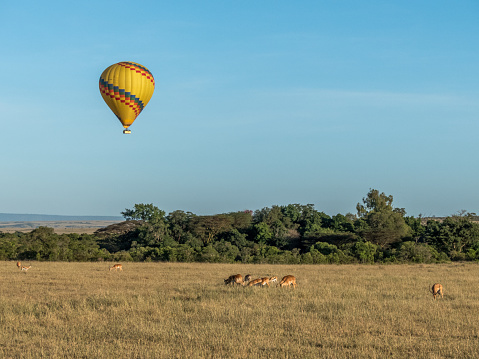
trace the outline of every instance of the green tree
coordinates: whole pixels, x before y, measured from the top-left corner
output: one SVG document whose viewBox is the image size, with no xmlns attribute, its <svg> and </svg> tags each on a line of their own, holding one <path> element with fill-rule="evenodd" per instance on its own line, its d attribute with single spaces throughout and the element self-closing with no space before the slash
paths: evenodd
<svg viewBox="0 0 479 359">
<path fill-rule="evenodd" d="M 185 243 L 187 236 L 185 236 L 185 232 L 187 232 L 191 221 L 195 216 L 192 212 L 186 212 L 179 210 L 176 211 L 172 212 L 166 218 L 171 235 L 173 239 L 179 243 Z"/>
<path fill-rule="evenodd" d="M 169 236 L 169 232 L 166 223 L 163 221 L 154 224 L 147 222 L 138 228 L 138 236 L 137 241 L 139 246 L 143 246 L 160 247 L 171 245 L 175 245 L 176 242 Z"/>
<path fill-rule="evenodd" d="M 247 211 L 242 211 L 227 213 L 226 215 L 230 218 L 231 226 L 235 229 L 242 231 L 246 230 L 251 226 L 252 222 L 252 211 L 246 210 Z"/>
<path fill-rule="evenodd" d="M 209 216 L 197 216 L 193 218 L 190 222 L 190 227 L 192 232 L 206 244 L 212 243 L 220 233 L 226 232 L 231 229 L 232 219 L 228 215 L 222 214 L 217 215 Z"/>
<path fill-rule="evenodd" d="M 165 216 L 165 212 L 161 210 L 157 207 L 152 204 L 135 204 L 133 209 L 125 209 L 125 211 L 121 213 L 123 217 L 127 220 L 141 220 L 154 223 L 163 220 Z"/>
<path fill-rule="evenodd" d="M 247 234 L 243 233 L 241 233 L 238 229 L 234 228 L 233 229 L 225 233 L 224 237 L 226 241 L 230 242 L 231 243 L 239 248 L 242 248 L 247 246 L 251 244 L 250 243 L 247 238 Z"/>
<path fill-rule="evenodd" d="M 30 252 L 27 256 L 28 259 L 45 260 L 58 260 L 58 249 L 57 237 L 58 237 L 55 233 L 53 228 L 41 226 L 27 234 L 25 243 L 28 248 L 26 252 Z M 35 257 L 32 256 L 35 252 Z"/>
<path fill-rule="evenodd" d="M 356 207 L 358 214 L 358 218 L 367 217 L 368 214 L 374 211 L 378 212 L 383 211 L 393 211 L 392 203 L 393 201 L 393 195 L 387 196 L 384 192 L 380 193 L 375 189 L 370 189 L 366 197 L 363 198 L 363 204 L 358 203 Z"/>
<path fill-rule="evenodd" d="M 83 261 L 96 260 L 99 258 L 103 258 L 105 251 L 101 251 L 95 239 L 92 235 L 86 234 L 75 234 L 69 235 L 68 252 L 68 259 L 66 260 Z"/>
<path fill-rule="evenodd" d="M 359 220 L 364 220 L 367 225 L 362 231 L 362 235 L 365 240 L 384 247 L 399 241 L 404 237 L 410 235 L 411 230 L 404 220 L 405 209 L 401 208 L 393 208 L 392 204 L 393 200 L 393 196 L 388 196 L 372 188 L 364 199 L 363 197 L 363 204 L 358 203 L 357 208 Z"/>
<path fill-rule="evenodd" d="M 233 263 L 234 263 L 239 256 L 240 252 L 238 248 L 230 243 L 231 242 L 222 241 L 218 241 L 213 244 L 213 247 L 218 253 L 222 258 L 222 262 Z"/>
<path fill-rule="evenodd" d="M 350 217 L 345 216 L 341 214 L 337 214 L 331 218 L 330 225 L 330 227 L 337 231 L 344 232 L 353 232 L 354 230 L 354 224 L 353 219 L 352 221 Z"/>
<path fill-rule="evenodd" d="M 298 204 L 290 204 L 286 206 L 284 206 L 280 209 L 282 209 L 283 218 L 286 218 L 288 223 L 287 228 L 291 228 L 300 221 L 302 214 L 302 206 Z"/>
<path fill-rule="evenodd" d="M 335 253 L 337 253 L 339 249 L 338 248 L 336 245 L 331 244 L 324 242 L 317 242 L 312 248 L 316 249 L 317 250 L 322 254 L 326 256 Z"/>
<path fill-rule="evenodd" d="M 17 259 L 18 255 L 19 242 L 17 236 L 14 234 L 6 234 L 0 233 L 0 260 L 12 260 Z"/>
<path fill-rule="evenodd" d="M 454 259 L 465 259 L 465 254 L 470 248 L 474 247 L 479 240 L 479 224 L 473 220 L 475 215 L 474 213 L 460 213 L 460 214 L 448 217 L 441 221 L 431 220 L 427 221 L 424 237 L 425 242 L 434 246 L 440 251 L 444 252 Z"/>
<path fill-rule="evenodd" d="M 180 262 L 194 262 L 196 253 L 194 249 L 191 247 L 185 244 L 181 244 L 176 248 L 176 252 L 177 260 Z"/>
<path fill-rule="evenodd" d="M 209 262 L 211 263 L 216 262 L 220 262 L 221 258 L 219 254 L 213 247 L 211 244 L 210 244 L 205 247 L 203 247 L 197 258 L 201 262 Z"/>
<path fill-rule="evenodd" d="M 257 243 L 264 245 L 268 243 L 273 237 L 273 233 L 271 229 L 267 223 L 265 222 L 261 222 L 254 225 L 255 235 L 254 242 Z"/>
<path fill-rule="evenodd" d="M 328 228 L 330 223 L 331 218 L 323 212 L 320 212 L 314 209 L 314 205 L 309 204 L 301 207 L 301 215 L 299 221 L 299 231 L 304 237 L 308 233 L 321 232 L 321 228 Z"/>
<path fill-rule="evenodd" d="M 421 215 L 417 218 L 410 216 L 404 218 L 407 225 L 411 228 L 410 235 L 411 233 L 411 239 L 415 241 L 417 243 L 423 236 L 426 230 L 426 227 L 422 224 L 422 220 Z"/>
<path fill-rule="evenodd" d="M 122 214 L 126 220 L 140 220 L 145 222 L 141 226 L 137 228 L 137 242 L 138 246 L 147 246 L 156 247 L 172 245 L 176 243 L 169 235 L 169 230 L 165 216 L 165 212 L 152 204 L 135 204 L 134 209 L 126 209 Z"/>
</svg>

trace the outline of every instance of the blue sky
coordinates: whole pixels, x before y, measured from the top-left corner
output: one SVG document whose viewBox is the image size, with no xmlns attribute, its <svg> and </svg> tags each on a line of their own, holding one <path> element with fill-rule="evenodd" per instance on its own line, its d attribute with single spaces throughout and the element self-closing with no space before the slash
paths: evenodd
<svg viewBox="0 0 479 359">
<path fill-rule="evenodd" d="M 479 213 L 479 140 L 479 1 L 431 1 L 294 1 L 286 0 L 236 1 L 55 1 L 20 1 L 0 3 L 0 30 L 3 35 L 0 62 L 1 148 L 0 212 L 81 215 L 116 215 L 137 203 L 152 203 L 167 212 L 180 209 L 202 215 L 296 203 L 311 204 L 328 214 L 352 212 L 371 187 L 394 196 L 394 206 L 404 207 L 409 215 L 444 216 L 463 210 Z M 119 61 L 134 61 L 148 67 L 155 77 L 156 89 L 149 104 L 131 127 L 132 135 L 122 135 L 122 125 L 104 103 L 98 89 L 98 78 L 105 68 Z"/>
</svg>

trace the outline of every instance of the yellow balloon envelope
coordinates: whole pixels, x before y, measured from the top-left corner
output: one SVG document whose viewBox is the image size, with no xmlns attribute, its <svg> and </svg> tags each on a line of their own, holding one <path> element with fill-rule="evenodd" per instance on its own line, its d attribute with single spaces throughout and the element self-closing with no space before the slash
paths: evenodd
<svg viewBox="0 0 479 359">
<path fill-rule="evenodd" d="M 132 133 L 128 128 L 134 121 L 148 103 L 153 94 L 155 85 L 154 77 L 147 68 L 137 63 L 131 62 L 120 62 L 110 66 L 104 70 L 100 77 L 99 84 L 100 91 L 103 99 L 120 121 L 125 129 L 123 133 Z"/>
</svg>

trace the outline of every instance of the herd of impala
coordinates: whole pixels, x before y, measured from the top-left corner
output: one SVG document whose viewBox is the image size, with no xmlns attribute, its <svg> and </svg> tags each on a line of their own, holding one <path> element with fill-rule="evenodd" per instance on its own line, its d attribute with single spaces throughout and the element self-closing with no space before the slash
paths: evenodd
<svg viewBox="0 0 479 359">
<path fill-rule="evenodd" d="M 235 285 L 246 286 L 250 287 L 255 286 L 262 287 L 267 286 L 269 287 L 271 283 L 277 282 L 277 276 L 257 278 L 253 280 L 251 275 L 247 275 L 243 278 L 242 274 L 230 275 L 227 279 L 224 279 L 224 283 L 227 285 Z M 281 287 L 291 287 L 296 288 L 296 278 L 292 275 L 287 275 L 282 278 L 282 280 L 277 284 Z M 433 295 L 434 301 L 440 295 L 443 299 L 444 290 L 442 285 L 438 283 L 435 283 L 430 290 Z M 17 268 L 26 273 L 32 266 L 23 266 L 18 260 L 17 264 Z M 122 271 L 122 264 L 114 264 L 109 270 Z"/>
<path fill-rule="evenodd" d="M 225 284 L 245 286 L 259 286 L 257 287 L 271 286 L 268 284 L 272 283 L 277 282 L 277 276 L 259 278 L 252 280 L 251 275 L 246 275 L 243 280 L 243 277 L 241 274 L 232 275 L 223 281 Z M 291 286 L 296 287 L 296 278 L 291 275 L 287 275 L 282 278 L 278 285 L 281 287 L 287 286 L 287 287 Z"/>
<path fill-rule="evenodd" d="M 242 274 L 230 275 L 227 279 L 224 279 L 224 283 L 227 285 L 253 286 L 257 286 L 261 287 L 268 286 L 269 288 L 269 283 L 277 282 L 277 276 L 259 278 L 252 280 L 251 275 L 246 275 L 243 280 Z M 296 288 L 296 278 L 292 275 L 286 275 L 281 280 L 278 285 L 281 287 L 288 287 L 293 286 L 293 288 Z M 430 290 L 433 295 L 434 300 L 436 300 L 436 297 L 440 295 L 443 299 L 444 290 L 442 285 L 438 283 L 435 283 Z"/>
</svg>

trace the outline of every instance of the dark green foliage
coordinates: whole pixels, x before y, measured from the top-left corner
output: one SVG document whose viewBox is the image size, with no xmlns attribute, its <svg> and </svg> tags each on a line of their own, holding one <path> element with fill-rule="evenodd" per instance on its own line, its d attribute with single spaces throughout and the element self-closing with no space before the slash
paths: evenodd
<svg viewBox="0 0 479 359">
<path fill-rule="evenodd" d="M 128 220 L 128 221 L 112 225 L 96 231 L 95 236 L 100 247 L 105 249 L 111 253 L 115 253 L 121 251 L 128 251 L 133 245 L 137 243 L 139 232 L 138 228 L 143 225 L 144 221 L 134 220 Z"/>
<path fill-rule="evenodd" d="M 190 212 L 186 212 L 178 210 L 171 213 L 166 217 L 170 234 L 175 241 L 179 243 L 185 243 L 187 239 L 188 228 L 190 227 L 190 223 L 194 215 Z"/>
<path fill-rule="evenodd" d="M 378 251 L 378 246 L 370 242 L 367 242 L 359 241 L 355 243 L 354 248 L 354 253 L 356 258 L 362 263 L 367 263 L 371 264 L 374 263 L 376 254 Z"/>
<path fill-rule="evenodd" d="M 152 204 L 135 204 L 133 209 L 127 209 L 123 212 L 121 212 L 122 216 L 127 220 L 140 220 L 149 222 L 154 223 L 159 220 L 162 220 L 165 215 L 165 212 L 161 210 Z"/>
<path fill-rule="evenodd" d="M 361 204 L 357 205 L 358 214 L 337 214 L 331 217 L 315 209 L 313 205 L 290 204 L 285 206 L 274 206 L 255 211 L 245 211 L 205 216 L 198 216 L 189 212 L 175 211 L 168 214 L 151 204 L 138 204 L 122 213 L 127 221 L 97 231 L 94 235 L 56 234 L 52 228 L 40 227 L 28 233 L 0 234 L 0 260 L 89 261 L 104 260 L 127 261 L 144 261 L 199 262 L 295 264 L 391 263 L 398 262 L 431 263 L 453 260 L 479 260 L 479 226 L 475 215 L 466 212 L 440 220 L 429 220 L 426 225 L 421 218 L 405 217 L 405 209 L 392 207 L 393 197 L 371 189 Z"/>
<path fill-rule="evenodd" d="M 232 229 L 233 227 L 233 218 L 226 214 L 219 214 L 221 215 L 205 216 L 194 216 L 190 222 L 189 229 L 194 235 L 202 240 L 205 245 L 213 242 L 216 237 L 217 236 Z"/>
<path fill-rule="evenodd" d="M 410 216 L 403 218 L 405 219 L 405 223 L 410 227 L 410 240 L 413 240 L 417 242 L 422 238 L 426 230 L 426 226 L 422 225 L 421 217 L 417 218 Z"/>
<path fill-rule="evenodd" d="M 246 233 L 241 233 L 238 229 L 234 228 L 228 232 L 224 232 L 222 236 L 220 237 L 227 241 L 239 248 L 250 246 L 252 245 L 252 242 L 248 241 L 248 237 Z"/>
<path fill-rule="evenodd" d="M 404 262 L 425 263 L 434 263 L 440 261 L 441 257 L 437 250 L 432 247 L 422 243 L 417 243 L 410 241 L 401 244 L 397 254 L 398 259 Z"/>
<path fill-rule="evenodd" d="M 475 256 L 470 257 L 472 253 L 470 249 L 475 250 L 479 245 L 479 224 L 473 221 L 474 214 L 466 214 L 456 215 L 446 218 L 442 221 L 428 220 L 423 236 L 423 240 L 428 244 L 432 245 L 440 251 L 447 253 L 453 259 L 459 260 L 468 259 L 475 259 Z"/>
<path fill-rule="evenodd" d="M 16 259 L 18 257 L 19 241 L 17 235 L 13 234 L 4 234 L 0 233 L 0 260 Z"/>
<path fill-rule="evenodd" d="M 398 242 L 403 238 L 411 235 L 411 229 L 406 223 L 404 218 L 405 210 L 401 208 L 393 208 L 392 204 L 393 200 L 393 196 L 388 196 L 372 188 L 367 196 L 363 200 L 363 204 L 357 203 L 358 217 L 364 221 L 358 223 L 357 228 L 361 228 L 360 232 L 362 237 L 366 240 L 378 245 L 382 247 L 386 247 L 394 243 Z"/>
<path fill-rule="evenodd" d="M 254 225 L 254 227 L 255 235 L 253 239 L 254 242 L 259 244 L 264 245 L 271 241 L 273 237 L 273 232 L 269 225 L 265 222 L 260 222 Z"/>
<path fill-rule="evenodd" d="M 213 244 L 213 248 L 217 251 L 220 257 L 224 259 L 222 262 L 232 263 L 236 262 L 236 261 L 239 257 L 240 252 L 237 246 L 233 245 L 229 242 L 223 241 L 218 241 Z"/>
<path fill-rule="evenodd" d="M 17 259 L 24 260 L 57 261 L 81 261 L 102 260 L 110 258 L 110 254 L 106 249 L 101 249 L 95 237 L 91 235 L 84 234 L 80 235 L 76 234 L 64 234 L 60 235 L 56 234 L 52 228 L 44 227 L 40 227 L 26 234 L 0 234 L 0 258 L 4 260 L 13 260 Z"/>
</svg>

